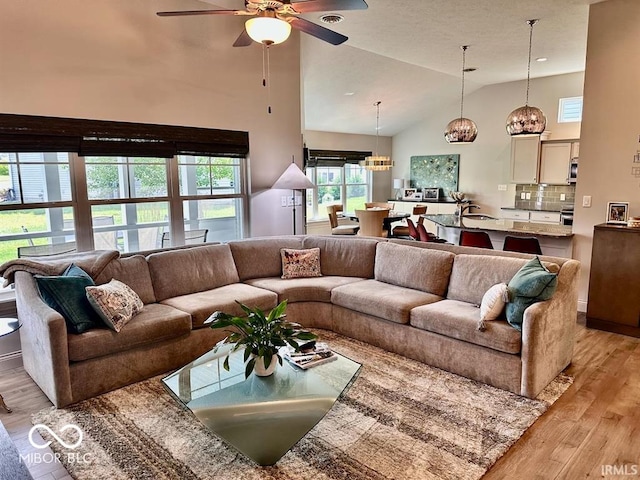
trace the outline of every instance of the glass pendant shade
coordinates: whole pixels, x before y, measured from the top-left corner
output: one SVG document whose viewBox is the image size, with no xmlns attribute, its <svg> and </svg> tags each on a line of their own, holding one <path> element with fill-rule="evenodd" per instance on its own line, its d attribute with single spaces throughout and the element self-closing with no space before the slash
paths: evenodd
<svg viewBox="0 0 640 480">
<path fill-rule="evenodd" d="M 463 53 L 462 60 L 462 71 L 461 82 L 462 86 L 461 91 L 460 112 L 460 116 L 448 123 L 444 133 L 444 137 L 448 143 L 454 143 L 458 144 L 465 143 L 471 143 L 476 139 L 478 131 L 475 122 L 467 118 L 463 117 L 463 107 L 464 97 L 465 75 L 466 51 L 469 47 L 465 45 L 460 47 Z"/>
<path fill-rule="evenodd" d="M 529 105 L 530 74 L 533 26 L 539 21 L 535 19 L 526 21 L 530 28 L 528 62 L 527 73 L 526 96 L 525 105 L 514 110 L 508 115 L 506 122 L 506 130 L 508 134 L 512 136 L 519 135 L 542 134 L 546 126 L 546 117 L 541 109 Z"/>
<path fill-rule="evenodd" d="M 467 118 L 458 118 L 449 122 L 444 133 L 445 138 L 448 143 L 471 143 L 476 139 L 478 131 L 475 122 Z"/>
<path fill-rule="evenodd" d="M 542 134 L 544 132 L 546 125 L 546 118 L 542 110 L 536 107 L 526 105 L 513 110 L 507 118 L 506 125 L 506 130 L 509 135 Z"/>
<path fill-rule="evenodd" d="M 289 38 L 291 30 L 291 26 L 287 21 L 272 17 L 263 16 L 249 19 L 245 23 L 245 28 L 248 34 L 254 41 L 268 45 L 277 44 L 281 43 Z"/>
</svg>

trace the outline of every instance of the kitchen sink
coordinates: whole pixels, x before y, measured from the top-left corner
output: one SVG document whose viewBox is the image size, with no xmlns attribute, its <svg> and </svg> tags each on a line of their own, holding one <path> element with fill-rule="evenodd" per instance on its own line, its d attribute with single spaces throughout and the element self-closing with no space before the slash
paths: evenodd
<svg viewBox="0 0 640 480">
<path fill-rule="evenodd" d="M 463 218 L 467 218 L 477 220 L 497 220 L 497 218 L 489 215 L 477 213 L 469 213 L 463 215 Z"/>
</svg>

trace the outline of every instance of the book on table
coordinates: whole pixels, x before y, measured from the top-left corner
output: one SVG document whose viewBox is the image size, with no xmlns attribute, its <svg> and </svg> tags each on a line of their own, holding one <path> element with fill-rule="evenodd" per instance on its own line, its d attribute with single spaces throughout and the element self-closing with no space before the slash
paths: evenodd
<svg viewBox="0 0 640 480">
<path fill-rule="evenodd" d="M 326 343 L 317 343 L 313 349 L 308 351 L 302 351 L 296 352 L 294 348 L 290 347 L 283 347 L 283 358 L 293 365 L 302 369 L 307 369 L 322 364 L 336 360 L 337 356 L 333 353 Z"/>
</svg>

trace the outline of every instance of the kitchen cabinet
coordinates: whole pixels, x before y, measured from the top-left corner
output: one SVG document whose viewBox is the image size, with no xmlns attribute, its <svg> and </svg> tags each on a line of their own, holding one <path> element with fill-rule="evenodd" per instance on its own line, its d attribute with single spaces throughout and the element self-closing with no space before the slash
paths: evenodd
<svg viewBox="0 0 640 480">
<path fill-rule="evenodd" d="M 594 227 L 593 244 L 591 261 L 587 313 L 587 327 L 619 333 L 640 338 L 640 228 L 632 228 L 621 225 L 600 224 Z"/>
<path fill-rule="evenodd" d="M 534 184 L 538 183 L 539 162 L 540 154 L 540 135 L 527 135 L 525 136 L 519 136 L 511 138 L 511 148 L 510 179 L 511 183 L 526 184 Z"/>
<path fill-rule="evenodd" d="M 502 218 L 513 220 L 528 221 L 530 216 L 530 212 L 526 210 L 501 209 L 502 214 Z"/>
<path fill-rule="evenodd" d="M 560 224 L 561 216 L 559 212 L 532 211 L 529 214 L 529 221 L 537 223 L 549 223 Z"/>
<path fill-rule="evenodd" d="M 568 176 L 570 163 L 574 150 L 572 142 L 542 142 L 541 147 L 540 170 L 539 183 L 552 184 L 569 184 Z"/>
</svg>

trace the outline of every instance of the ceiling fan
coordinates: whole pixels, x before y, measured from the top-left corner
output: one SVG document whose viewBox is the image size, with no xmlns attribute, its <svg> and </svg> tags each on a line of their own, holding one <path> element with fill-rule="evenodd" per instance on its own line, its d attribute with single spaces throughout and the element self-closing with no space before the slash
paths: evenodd
<svg viewBox="0 0 640 480">
<path fill-rule="evenodd" d="M 267 45 L 282 43 L 288 38 L 292 27 L 334 45 L 344 44 L 348 37 L 302 18 L 297 15 L 311 12 L 367 9 L 369 5 L 363 0 L 306 0 L 302 1 L 280 0 L 245 0 L 245 10 L 209 10 L 157 12 L 158 16 L 224 15 L 253 16 L 245 24 L 245 29 L 232 46 L 237 47 L 250 46 L 253 41 Z"/>
</svg>

